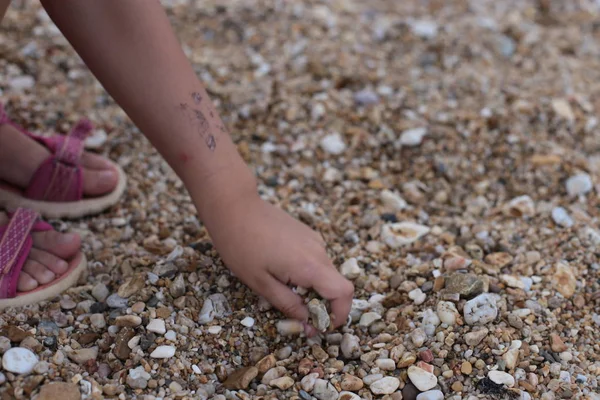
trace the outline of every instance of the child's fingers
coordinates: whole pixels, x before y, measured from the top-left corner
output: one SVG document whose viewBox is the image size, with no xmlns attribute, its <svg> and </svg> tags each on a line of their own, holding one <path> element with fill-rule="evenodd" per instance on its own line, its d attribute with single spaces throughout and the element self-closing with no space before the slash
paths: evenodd
<svg viewBox="0 0 600 400">
<path fill-rule="evenodd" d="M 287 286 L 282 283 L 270 274 L 263 278 L 259 288 L 255 288 L 255 291 L 262 294 L 271 304 L 287 316 L 293 319 L 304 322 L 308 320 L 308 310 L 301 297 L 295 293 Z"/>
<path fill-rule="evenodd" d="M 333 326 L 338 327 L 346 322 L 347 317 L 350 311 L 354 292 L 354 288 L 351 282 L 345 279 L 336 269 L 328 268 L 319 268 L 317 273 L 312 280 L 312 287 L 324 298 L 330 301 L 331 310 L 334 317 Z"/>
</svg>

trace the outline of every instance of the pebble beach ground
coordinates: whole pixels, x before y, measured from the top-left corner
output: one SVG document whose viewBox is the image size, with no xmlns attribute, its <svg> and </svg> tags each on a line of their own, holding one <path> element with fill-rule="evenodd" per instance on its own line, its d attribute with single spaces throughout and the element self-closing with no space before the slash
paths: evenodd
<svg viewBox="0 0 600 400">
<path fill-rule="evenodd" d="M 465 0 L 195 1 L 163 1 L 186 52 L 217 105 L 240 150 L 259 178 L 261 195 L 320 231 L 328 241 L 330 257 L 357 289 L 348 326 L 307 340 L 295 325 L 254 295 L 224 268 L 180 181 L 97 83 L 35 1 L 15 2 L 0 30 L 0 90 L 12 117 L 33 131 L 66 131 L 78 118 L 90 117 L 97 128 L 87 144 L 124 166 L 130 182 L 125 199 L 103 215 L 72 222 L 52 221 L 57 229 L 72 229 L 82 235 L 90 269 L 77 285 L 55 300 L 0 313 L 0 399 L 286 399 L 351 400 L 600 399 L 600 260 L 600 131 L 597 114 L 600 109 L 600 4 L 596 1 Z M 309 292 L 315 325 L 328 326 L 327 308 Z"/>
</svg>

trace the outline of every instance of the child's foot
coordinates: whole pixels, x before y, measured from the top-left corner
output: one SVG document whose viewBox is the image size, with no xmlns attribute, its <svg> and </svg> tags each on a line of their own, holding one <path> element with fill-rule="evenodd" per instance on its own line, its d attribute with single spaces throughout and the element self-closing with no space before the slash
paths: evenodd
<svg viewBox="0 0 600 400">
<path fill-rule="evenodd" d="M 5 182 L 22 189 L 26 188 L 37 169 L 50 155 L 48 149 L 8 124 L 2 124 L 0 128 L 0 182 Z M 85 152 L 82 157 L 83 173 L 83 189 L 84 197 L 94 197 L 104 195 L 114 190 L 118 181 L 118 173 L 112 167 L 108 161 L 97 155 Z"/>
<path fill-rule="evenodd" d="M 30 291 L 41 285 L 51 282 L 59 275 L 63 274 L 68 268 L 67 260 L 72 259 L 78 252 L 81 244 L 81 240 L 77 234 L 66 234 L 53 231 L 46 231 L 44 232 L 37 232 L 32 234 L 33 244 L 27 260 L 24 265 L 19 277 L 17 289 L 20 292 Z M 9 218 L 4 212 L 0 212 L 0 226 L 6 225 Z"/>
</svg>

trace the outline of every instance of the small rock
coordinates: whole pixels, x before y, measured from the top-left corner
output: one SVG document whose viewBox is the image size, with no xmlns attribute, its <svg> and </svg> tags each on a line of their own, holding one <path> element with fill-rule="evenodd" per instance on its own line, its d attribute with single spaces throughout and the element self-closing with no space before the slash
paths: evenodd
<svg viewBox="0 0 600 400">
<path fill-rule="evenodd" d="M 469 375 L 472 373 L 473 369 L 471 362 L 465 361 L 461 364 L 461 373 L 466 374 L 464 375 Z"/>
<path fill-rule="evenodd" d="M 566 182 L 566 186 L 567 194 L 571 197 L 585 195 L 593 189 L 593 184 L 591 178 L 588 174 L 582 173 L 573 176 L 569 178 Z"/>
<path fill-rule="evenodd" d="M 569 216 L 566 210 L 562 207 L 556 207 L 552 209 L 552 213 L 551 213 L 553 221 L 558 225 L 563 227 L 568 228 L 572 227 L 574 223 L 573 219 Z"/>
<path fill-rule="evenodd" d="M 144 275 L 138 274 L 127 279 L 127 281 L 118 288 L 117 294 L 122 298 L 126 299 L 138 292 L 145 286 L 145 282 Z"/>
<path fill-rule="evenodd" d="M 276 387 L 282 390 L 286 390 L 290 388 L 294 385 L 294 380 L 287 376 L 283 376 L 285 377 L 278 378 L 274 380 L 273 380 L 268 384 L 271 386 Z"/>
<path fill-rule="evenodd" d="M 77 305 L 70 297 L 65 297 L 60 300 L 60 305 L 63 310 L 70 310 L 74 309 Z"/>
<path fill-rule="evenodd" d="M 96 360 L 98 353 L 98 348 L 97 346 L 89 348 L 84 348 L 73 350 L 67 353 L 68 358 L 75 362 L 79 364 L 84 364 L 92 360 Z"/>
<path fill-rule="evenodd" d="M 483 329 L 465 334 L 465 343 L 470 346 L 476 346 L 488 335 L 489 331 L 487 328 L 483 328 Z"/>
<path fill-rule="evenodd" d="M 325 332 L 330 325 L 330 318 L 326 308 L 324 304 L 317 299 L 313 299 L 307 305 L 311 320 L 313 325 L 317 330 L 321 332 Z"/>
<path fill-rule="evenodd" d="M 134 315 L 125 315 L 123 316 L 118 316 L 115 320 L 115 325 L 121 327 L 135 327 L 139 326 L 142 322 L 142 318 L 140 316 Z"/>
<path fill-rule="evenodd" d="M 128 301 L 128 299 L 122 297 L 115 293 L 111 294 L 106 300 L 106 304 L 111 308 L 122 308 L 127 307 Z"/>
<path fill-rule="evenodd" d="M 102 147 L 108 138 L 107 132 L 101 129 L 96 129 L 85 139 L 84 144 L 87 149 L 98 149 Z M 99 301 L 104 301 L 102 300 L 99 299 Z"/>
<path fill-rule="evenodd" d="M 90 320 L 91 325 L 95 328 L 100 329 L 104 328 L 106 325 L 104 314 L 96 313 L 98 314 L 91 314 L 89 318 Z"/>
<path fill-rule="evenodd" d="M 327 153 L 335 155 L 339 155 L 343 153 L 346 149 L 346 145 L 343 140 L 342 136 L 338 133 L 334 133 L 326 136 L 321 139 L 320 145 Z"/>
<path fill-rule="evenodd" d="M 298 335 L 304 332 L 304 327 L 303 323 L 295 320 L 281 320 L 276 323 L 276 327 L 277 331 L 280 335 L 287 336 Z"/>
<path fill-rule="evenodd" d="M 177 336 L 176 332 L 172 330 L 168 330 L 165 334 L 164 336 L 165 338 L 166 339 L 173 342 L 177 340 Z"/>
<path fill-rule="evenodd" d="M 517 364 L 519 355 L 519 349 L 517 348 L 510 348 L 501 358 L 505 361 L 507 370 L 510 370 L 515 368 Z"/>
<path fill-rule="evenodd" d="M 34 367 L 39 361 L 37 356 L 31 351 L 25 348 L 19 347 L 15 347 L 6 351 L 2 357 L 2 366 L 4 370 L 17 374 L 28 374 L 33 371 Z"/>
<path fill-rule="evenodd" d="M 341 389 L 347 391 L 356 392 L 363 388 L 364 384 L 362 380 L 359 378 L 353 375 L 348 374 L 344 374 L 340 383 L 340 385 Z"/>
<path fill-rule="evenodd" d="M 118 359 L 122 360 L 126 360 L 129 356 L 131 352 L 131 348 L 129 348 L 128 343 L 134 336 L 135 332 L 132 328 L 128 327 L 123 327 L 116 336 L 115 341 L 115 345 L 113 349 L 113 353 Z"/>
<path fill-rule="evenodd" d="M 313 396 L 320 400 L 338 400 L 339 394 L 336 389 L 332 384 L 325 380 L 321 379 L 317 379 L 314 386 L 313 392 Z"/>
<path fill-rule="evenodd" d="M 175 355 L 176 349 L 174 346 L 162 345 L 156 348 L 149 356 L 153 358 L 157 358 L 161 359 L 173 357 Z"/>
<path fill-rule="evenodd" d="M 343 263 L 340 267 L 340 273 L 348 279 L 355 279 L 364 274 L 363 270 L 358 264 L 356 258 L 352 257 Z"/>
<path fill-rule="evenodd" d="M 488 374 L 488 378 L 493 382 L 499 385 L 505 385 L 511 387 L 515 386 L 515 379 L 509 374 L 505 372 L 501 371 L 490 371 Z"/>
<path fill-rule="evenodd" d="M 410 222 L 399 222 L 401 223 L 386 224 L 382 226 L 381 235 L 383 241 L 391 248 L 396 248 L 410 244 L 415 242 L 430 232 L 430 228 L 426 226 Z"/>
<path fill-rule="evenodd" d="M 397 191 L 391 191 L 386 189 L 382 191 L 380 197 L 383 204 L 389 209 L 393 211 L 400 211 L 406 208 L 408 204 L 400 195 Z"/>
<path fill-rule="evenodd" d="M 41 335 L 46 336 L 57 336 L 59 333 L 59 328 L 56 324 L 55 322 L 48 320 L 40 320 L 39 324 L 38 325 L 38 331 Z"/>
<path fill-rule="evenodd" d="M 559 335 L 555 334 L 557 333 L 553 333 L 550 335 L 551 347 L 552 351 L 556 352 L 557 353 L 561 353 L 567 351 L 568 347 L 566 345 L 562 340 Z"/>
<path fill-rule="evenodd" d="M 373 324 L 374 322 L 382 319 L 381 315 L 375 312 L 369 312 L 362 314 L 361 318 L 360 316 L 359 326 L 366 328 L 367 328 Z"/>
<path fill-rule="evenodd" d="M 171 296 L 176 299 L 184 295 L 185 293 L 185 282 L 183 276 L 183 274 L 179 274 L 175 280 L 171 283 L 170 292 Z"/>
<path fill-rule="evenodd" d="M 51 382 L 42 386 L 36 399 L 37 400 L 81 400 L 81 394 L 79 389 L 77 385 L 73 383 L 61 382 Z"/>
<path fill-rule="evenodd" d="M 431 389 L 437 385 L 437 380 L 436 376 L 432 373 L 418 367 L 412 366 L 408 370 L 408 376 L 411 382 L 421 391 L 427 391 Z"/>
<path fill-rule="evenodd" d="M 395 392 L 400 386 L 400 382 L 398 378 L 394 377 L 389 377 L 389 376 L 378 380 L 371 384 L 369 388 L 372 393 L 376 395 L 382 395 L 391 394 Z"/>
<path fill-rule="evenodd" d="M 422 323 L 422 328 L 428 336 L 434 336 L 437 326 L 439 326 L 441 321 L 437 314 L 430 309 L 428 309 L 423 312 Z"/>
<path fill-rule="evenodd" d="M 254 326 L 255 322 L 254 318 L 250 317 L 245 317 L 240 323 L 244 326 L 250 328 Z"/>
<path fill-rule="evenodd" d="M 436 22 L 431 20 L 415 20 L 410 23 L 410 27 L 413 34 L 419 37 L 426 39 L 432 39 L 437 35 L 438 31 L 438 26 Z"/>
<path fill-rule="evenodd" d="M 247 389 L 251 382 L 258 374 L 258 369 L 255 367 L 246 367 L 236 371 L 231 374 L 223 384 L 226 389 L 233 390 L 243 390 Z"/>
<path fill-rule="evenodd" d="M 287 371 L 285 367 L 281 366 L 280 366 L 269 369 L 263 376 L 261 382 L 264 384 L 268 384 L 272 381 L 281 377 L 285 375 Z"/>
<path fill-rule="evenodd" d="M 481 278 L 473 274 L 454 273 L 447 277 L 446 276 L 445 285 L 445 291 L 448 293 L 458 294 L 464 298 L 471 298 L 482 293 L 484 288 L 484 283 Z"/>
<path fill-rule="evenodd" d="M 527 195 L 523 195 L 515 198 L 510 201 L 506 206 L 506 213 L 512 216 L 517 217 L 530 217 L 535 215 L 535 204 L 531 198 L 531 197 Z"/>
<path fill-rule="evenodd" d="M 343 356 L 347 359 L 357 359 L 361 357 L 362 352 L 360 348 L 360 339 L 356 336 L 346 332 L 343 336 L 340 346 Z"/>
<path fill-rule="evenodd" d="M 362 398 L 356 394 L 348 391 L 341 391 L 339 395 L 338 400 L 361 400 Z"/>
<path fill-rule="evenodd" d="M 440 301 L 437 305 L 437 314 L 441 322 L 448 325 L 448 326 L 452 326 L 456 324 L 459 314 L 454 303 L 446 301 Z"/>
<path fill-rule="evenodd" d="M 151 319 L 146 328 L 147 331 L 156 333 L 162 335 L 166 334 L 166 328 L 165 321 L 162 319 Z"/>
<path fill-rule="evenodd" d="M 552 278 L 552 283 L 555 290 L 556 290 L 566 298 L 570 298 L 574 295 L 577 285 L 577 281 L 572 269 L 569 265 L 561 262 L 557 262 L 555 266 L 555 272 Z"/>
<path fill-rule="evenodd" d="M 482 294 L 464 304 L 464 318 L 466 323 L 470 325 L 478 324 L 483 325 L 492 322 L 497 318 L 498 310 L 495 297 L 490 294 Z"/>
<path fill-rule="evenodd" d="M 388 358 L 383 358 L 385 359 L 377 359 L 375 363 L 378 368 L 384 371 L 394 371 L 396 368 L 396 364 L 393 360 Z"/>
<path fill-rule="evenodd" d="M 8 83 L 9 88 L 17 92 L 21 92 L 25 90 L 33 88 L 35 84 L 35 79 L 31 76 L 27 75 L 23 75 L 10 79 Z"/>
<path fill-rule="evenodd" d="M 426 294 L 422 292 L 421 288 L 416 288 L 408 293 L 408 297 L 416 304 L 414 305 L 419 305 L 424 303 L 426 299 Z"/>
<path fill-rule="evenodd" d="M 444 400 L 444 393 L 438 390 L 431 390 L 419 394 L 418 396 L 417 394 L 416 400 Z"/>
<path fill-rule="evenodd" d="M 417 348 L 423 346 L 423 345 L 427 339 L 427 336 L 423 329 L 419 328 L 413 330 L 410 334 L 410 338 L 413 343 Z"/>
<path fill-rule="evenodd" d="M 379 103 L 379 96 L 374 92 L 368 89 L 364 89 L 354 94 L 354 101 L 360 105 L 371 105 Z"/>
<path fill-rule="evenodd" d="M 575 116 L 573 111 L 568 101 L 568 100 L 560 98 L 556 98 L 552 100 L 552 107 L 557 116 L 561 117 L 569 122 L 573 122 L 575 120 Z"/>
<path fill-rule="evenodd" d="M 301 382 L 300 382 L 302 389 L 309 393 L 313 391 L 316 381 L 319 377 L 319 373 L 311 373 L 302 378 Z"/>
<path fill-rule="evenodd" d="M 416 128 L 407 130 L 403 132 L 400 137 L 400 144 L 404 146 L 411 146 L 409 147 L 417 146 L 421 144 L 423 139 L 427 133 L 427 129 L 423 127 L 419 127 L 421 128 Z"/>
</svg>

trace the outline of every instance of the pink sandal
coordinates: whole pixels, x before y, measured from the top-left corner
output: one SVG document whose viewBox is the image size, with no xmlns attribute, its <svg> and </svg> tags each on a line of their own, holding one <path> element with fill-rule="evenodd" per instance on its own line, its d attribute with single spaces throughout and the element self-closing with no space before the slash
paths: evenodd
<svg viewBox="0 0 600 400">
<path fill-rule="evenodd" d="M 31 233 L 52 230 L 52 226 L 38 219 L 38 214 L 32 210 L 20 208 L 13 213 L 9 214 L 10 220 L 7 225 L 0 226 L 0 309 L 15 307 L 37 303 L 54 297 L 76 283 L 87 264 L 85 256 L 80 252 L 69 261 L 69 267 L 67 271 L 50 283 L 42 285 L 31 291 L 25 292 L 17 292 L 17 286 L 19 275 L 32 246 L 32 240 Z"/>
<path fill-rule="evenodd" d="M 0 208 L 14 209 L 18 207 L 25 207 L 35 210 L 45 217 L 50 218 L 76 218 L 98 213 L 116 204 L 126 189 L 126 176 L 122 169 L 116 164 L 111 162 L 113 166 L 120 176 L 116 188 L 110 193 L 99 197 L 89 198 L 83 198 L 82 170 L 80 166 L 80 159 L 84 149 L 84 140 L 93 127 L 90 122 L 86 120 L 79 121 L 69 134 L 46 137 L 37 136 L 25 130 L 11 121 L 0 103 L 0 125 L 9 124 L 46 147 L 52 154 L 39 166 L 25 191 L 0 181 Z"/>
</svg>

